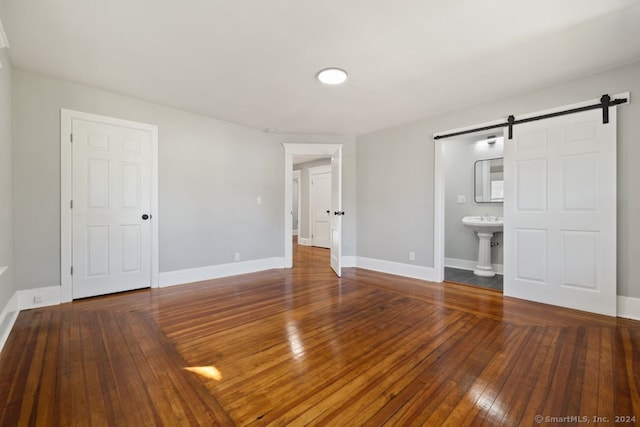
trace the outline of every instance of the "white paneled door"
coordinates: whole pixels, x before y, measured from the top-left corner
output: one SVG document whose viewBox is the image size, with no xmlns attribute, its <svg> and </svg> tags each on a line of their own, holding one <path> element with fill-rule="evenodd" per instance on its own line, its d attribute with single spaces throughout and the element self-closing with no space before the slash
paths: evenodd
<svg viewBox="0 0 640 427">
<path fill-rule="evenodd" d="M 332 211 L 330 217 L 331 232 L 330 261 L 331 267 L 339 278 L 341 275 L 341 263 L 342 258 L 341 254 L 342 244 L 341 240 L 342 232 L 342 217 L 344 213 L 342 210 L 342 158 L 341 147 L 331 156 L 331 203 Z"/>
<path fill-rule="evenodd" d="M 72 293 L 74 299 L 147 287 L 151 286 L 151 136 L 149 131 L 130 127 L 73 118 L 72 123 L 73 176 L 72 241 Z"/>
<path fill-rule="evenodd" d="M 516 125 L 512 141 L 505 138 L 505 232 L 504 295 L 581 310 L 616 316 L 616 112 L 614 107 L 610 112 L 608 124 L 603 124 L 601 110 L 594 110 Z"/>
<path fill-rule="evenodd" d="M 331 238 L 331 230 L 330 215 L 332 206 L 331 203 L 331 172 L 313 172 L 314 169 L 322 169 L 320 168 L 310 168 L 311 191 L 312 231 L 312 245 L 317 247 L 330 248 Z"/>
</svg>

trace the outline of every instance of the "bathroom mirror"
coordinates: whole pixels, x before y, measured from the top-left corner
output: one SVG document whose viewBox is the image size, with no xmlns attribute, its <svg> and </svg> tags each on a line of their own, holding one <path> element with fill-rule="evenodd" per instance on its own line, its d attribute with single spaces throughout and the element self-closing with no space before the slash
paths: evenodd
<svg viewBox="0 0 640 427">
<path fill-rule="evenodd" d="M 475 193 L 475 202 L 480 203 L 502 203 L 504 199 L 504 165 L 503 158 L 495 158 L 493 159 L 479 160 L 475 162 L 474 169 L 474 173 L 475 179 L 474 183 Z"/>
</svg>

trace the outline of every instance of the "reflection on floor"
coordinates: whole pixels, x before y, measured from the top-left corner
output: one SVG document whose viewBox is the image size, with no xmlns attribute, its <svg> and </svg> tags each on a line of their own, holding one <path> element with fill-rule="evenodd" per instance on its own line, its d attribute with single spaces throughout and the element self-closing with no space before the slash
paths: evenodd
<svg viewBox="0 0 640 427">
<path fill-rule="evenodd" d="M 503 290 L 503 275 L 497 274 L 493 277 L 486 277 L 476 276 L 473 271 L 460 269 L 449 267 L 445 267 L 445 281 L 464 284 L 472 285 L 486 288 L 500 291 L 501 293 Z"/>
</svg>

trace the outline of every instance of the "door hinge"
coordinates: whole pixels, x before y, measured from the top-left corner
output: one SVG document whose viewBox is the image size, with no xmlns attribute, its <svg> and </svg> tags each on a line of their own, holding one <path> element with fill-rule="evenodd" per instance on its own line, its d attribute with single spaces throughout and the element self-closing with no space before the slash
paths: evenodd
<svg viewBox="0 0 640 427">
<path fill-rule="evenodd" d="M 73 275 L 73 266 L 71 266 L 70 269 L 70 274 Z"/>
<path fill-rule="evenodd" d="M 70 136 L 70 142 L 73 143 L 73 133 L 71 133 Z"/>
<path fill-rule="evenodd" d="M 70 209 L 73 209 L 73 200 L 71 200 L 70 203 Z"/>
</svg>

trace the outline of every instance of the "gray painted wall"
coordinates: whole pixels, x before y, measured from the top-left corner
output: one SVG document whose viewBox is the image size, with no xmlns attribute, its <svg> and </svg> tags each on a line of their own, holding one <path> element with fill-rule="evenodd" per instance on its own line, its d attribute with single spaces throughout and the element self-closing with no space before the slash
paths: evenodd
<svg viewBox="0 0 640 427">
<path fill-rule="evenodd" d="M 15 291 L 13 279 L 14 270 L 13 259 L 13 208 L 12 145 L 13 141 L 12 128 L 12 68 L 11 63 L 4 49 L 0 49 L 0 62 L 2 66 L 0 70 L 0 267 L 6 266 L 10 267 L 0 277 L 0 313 Z"/>
<path fill-rule="evenodd" d="M 600 97 L 604 93 L 632 92 L 632 103 L 618 108 L 618 280 L 618 295 L 640 297 L 640 265 L 637 261 L 640 257 L 640 224 L 633 219 L 640 217 L 640 192 L 634 189 L 634 183 L 640 182 L 640 143 L 640 102 L 633 102 L 633 96 L 640 94 L 640 62 L 559 84 L 527 93 L 454 112 L 357 137 L 357 183 L 358 227 L 357 234 L 358 256 L 408 263 L 408 250 L 416 250 L 416 265 L 433 267 L 434 157 L 432 134 L 479 123 L 505 118 L 510 114 L 519 115 Z"/>
<path fill-rule="evenodd" d="M 375 133 L 357 137 L 357 234 L 358 256 L 422 266 L 433 266 L 433 218 L 434 178 L 433 163 L 434 155 L 428 122 L 416 122 L 407 125 L 380 131 Z M 409 261 L 409 251 L 415 251 L 415 261 Z"/>
<path fill-rule="evenodd" d="M 60 109 L 64 108 L 159 125 L 159 234 L 160 271 L 164 272 L 233 262 L 234 252 L 241 252 L 241 261 L 284 256 L 284 151 L 281 142 L 343 143 L 345 155 L 345 185 L 344 204 L 355 206 L 355 139 L 351 137 L 272 134 L 82 85 L 63 81 L 32 73 L 14 70 L 14 118 L 15 140 L 14 160 L 15 216 L 15 279 L 18 290 L 60 285 Z M 345 231 L 344 255 L 355 255 L 355 225 Z M 262 197 L 262 205 L 257 204 L 257 196 Z"/>
<path fill-rule="evenodd" d="M 443 159 L 445 174 L 445 258 L 450 258 L 474 262 L 478 259 L 478 239 L 477 234 L 462 224 L 462 218 L 466 216 L 478 216 L 486 214 L 496 216 L 503 216 L 503 203 L 476 203 L 474 197 L 474 164 L 478 160 L 503 157 L 503 142 L 499 141 L 492 145 L 476 142 L 482 138 L 477 137 L 446 140 Z M 496 233 L 492 241 L 499 244 L 492 249 L 492 264 L 503 264 L 503 242 L 502 233 Z M 465 196 L 466 202 L 462 204 L 458 203 L 458 195 Z"/>
</svg>

